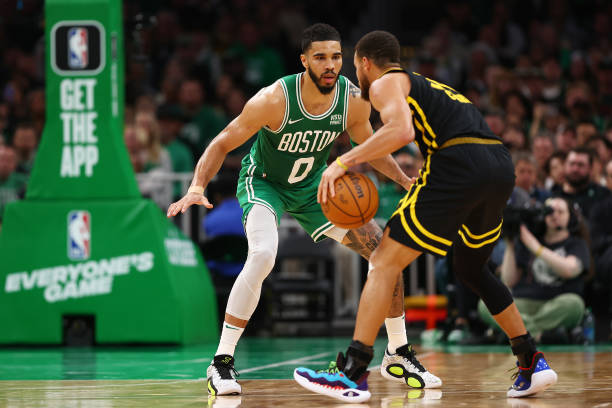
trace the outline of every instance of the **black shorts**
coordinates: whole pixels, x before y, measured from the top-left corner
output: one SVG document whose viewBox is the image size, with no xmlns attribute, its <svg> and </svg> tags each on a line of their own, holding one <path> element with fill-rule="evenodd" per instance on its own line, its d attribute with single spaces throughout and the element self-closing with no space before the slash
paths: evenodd
<svg viewBox="0 0 612 408">
<path fill-rule="evenodd" d="M 419 176 L 387 223 L 390 238 L 413 249 L 444 257 L 455 240 L 460 239 L 470 248 L 479 248 L 493 243 L 499 238 L 501 231 L 503 210 L 514 186 L 514 167 L 508 150 L 502 144 L 484 144 L 468 143 L 454 145 L 435 152 L 427 157 Z"/>
</svg>

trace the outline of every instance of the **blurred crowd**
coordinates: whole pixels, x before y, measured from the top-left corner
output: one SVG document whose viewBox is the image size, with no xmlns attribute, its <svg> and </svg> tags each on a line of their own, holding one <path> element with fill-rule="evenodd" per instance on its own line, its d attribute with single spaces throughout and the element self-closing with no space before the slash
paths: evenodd
<svg viewBox="0 0 612 408">
<path fill-rule="evenodd" d="M 514 234 L 504 234 L 491 261 L 502 280 L 516 290 L 535 285 L 538 290 L 520 292 L 542 303 L 529 310 L 536 315 L 544 303 L 566 293 L 574 293 L 582 303 L 569 303 L 582 312 L 563 322 L 568 330 L 581 323 L 586 306 L 599 316 L 612 314 L 612 196 L 612 4 L 604 0 L 542 0 L 518 1 L 448 0 L 415 5 L 410 2 L 383 2 L 378 7 L 394 8 L 381 28 L 395 33 L 400 40 L 405 67 L 456 88 L 480 108 L 491 130 L 502 139 L 515 158 L 516 188 L 510 203 L 518 218 Z M 368 29 L 368 15 L 378 2 L 359 0 L 346 7 L 340 1 L 312 2 L 277 0 L 258 2 L 250 0 L 208 1 L 185 0 L 153 1 L 125 0 L 123 6 L 126 71 L 125 143 L 142 192 L 163 208 L 182 194 L 180 185 L 167 180 L 166 174 L 190 172 L 207 145 L 241 110 L 253 93 L 282 76 L 303 70 L 299 61 L 301 30 L 319 20 L 334 25 L 343 36 L 347 57 L 342 73 L 355 81 L 350 52 L 356 39 Z M 1 1 L 0 5 L 0 219 L 6 203 L 23 197 L 44 125 L 45 105 L 44 80 L 44 15 L 41 0 Z M 454 283 L 448 267 L 442 260 L 437 264 L 443 291 L 452 286 L 459 305 L 454 325 L 465 327 L 477 317 L 477 304 Z M 377 181 L 381 198 L 378 217 L 383 223 L 403 194 L 400 188 L 365 166 L 360 170 L 372 173 Z M 579 273 L 565 274 L 544 262 L 546 256 L 531 238 L 563 258 L 579 259 Z M 410 145 L 395 155 L 407 174 L 416 175 L 423 162 L 416 149 Z M 236 177 L 241 159 L 250 147 L 250 142 L 230 153 L 220 173 Z M 557 213 L 566 213 L 571 246 L 554 233 L 560 226 Z M 350 148 L 347 135 L 338 138 L 330 159 Z M 512 247 L 516 257 L 511 275 L 507 247 Z M 533 330 L 546 333 L 548 326 L 535 325 Z M 527 226 L 531 237 L 521 231 L 520 224 Z M 551 197 L 563 197 L 563 203 L 550 201 Z M 379 125 L 377 118 L 372 118 L 374 127 Z"/>
</svg>

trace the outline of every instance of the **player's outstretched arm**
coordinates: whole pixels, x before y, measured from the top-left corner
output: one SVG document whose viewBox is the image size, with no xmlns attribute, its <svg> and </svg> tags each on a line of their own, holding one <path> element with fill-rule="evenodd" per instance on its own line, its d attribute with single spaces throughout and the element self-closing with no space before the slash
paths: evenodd
<svg viewBox="0 0 612 408">
<path fill-rule="evenodd" d="M 203 205 L 209 209 L 213 206 L 203 194 L 206 187 L 210 181 L 217 173 L 221 167 L 225 158 L 229 152 L 243 144 L 261 128 L 266 125 L 278 127 L 282 121 L 284 112 L 284 95 L 279 84 L 275 84 L 261 90 L 246 103 L 241 114 L 226 126 L 212 141 L 201 156 L 196 165 L 192 182 L 187 194 L 178 201 L 170 205 L 167 211 L 167 216 L 172 217 L 179 213 L 184 213 L 191 205 Z"/>
<path fill-rule="evenodd" d="M 373 133 L 369 119 L 370 115 L 370 104 L 360 97 L 361 93 L 359 88 L 351 84 L 351 97 L 349 101 L 348 125 L 347 130 L 351 138 L 355 143 L 360 144 L 364 143 Z M 369 164 L 378 171 L 402 186 L 407 190 L 416 179 L 407 176 L 390 154 L 381 158 L 368 161 Z"/>
</svg>

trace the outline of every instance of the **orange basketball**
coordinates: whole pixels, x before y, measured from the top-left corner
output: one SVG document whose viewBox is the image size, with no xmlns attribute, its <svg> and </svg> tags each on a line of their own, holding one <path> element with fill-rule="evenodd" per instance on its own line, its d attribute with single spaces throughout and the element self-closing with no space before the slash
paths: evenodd
<svg viewBox="0 0 612 408">
<path fill-rule="evenodd" d="M 327 203 L 321 205 L 323 212 L 327 219 L 337 226 L 342 228 L 351 229 L 358 228 L 371 220 L 377 212 L 379 202 L 377 189 L 372 181 L 366 176 L 360 173 L 347 172 L 346 174 L 335 180 L 335 196 L 331 197 L 328 191 Z"/>
</svg>

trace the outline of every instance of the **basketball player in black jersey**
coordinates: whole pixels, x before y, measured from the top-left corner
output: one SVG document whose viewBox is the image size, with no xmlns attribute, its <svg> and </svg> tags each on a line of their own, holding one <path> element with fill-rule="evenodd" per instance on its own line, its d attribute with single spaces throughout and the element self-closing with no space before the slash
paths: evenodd
<svg viewBox="0 0 612 408">
<path fill-rule="evenodd" d="M 319 201 L 325 202 L 328 195 L 334 196 L 334 180 L 342 175 L 348 167 L 381 157 L 415 141 L 423 155 L 425 163 L 417 181 L 412 186 L 388 222 L 381 242 L 370 258 L 374 268 L 369 275 L 361 297 L 353 340 L 345 355 L 339 354 L 337 362 L 325 370 L 315 371 L 305 368 L 295 369 L 294 378 L 308 389 L 346 401 L 359 402 L 370 398 L 367 384 L 367 368 L 373 354 L 373 344 L 387 312 L 398 275 L 423 252 L 444 256 L 453 244 L 453 269 L 459 279 L 481 297 L 493 316 L 510 340 L 512 351 L 517 356 L 518 377 L 507 393 L 507 397 L 522 397 L 538 393 L 556 382 L 558 376 L 549 366 L 525 327 L 508 289 L 492 273 L 485 264 L 501 231 L 503 210 L 514 185 L 514 171 L 512 161 L 507 150 L 487 126 L 478 110 L 467 98 L 448 86 L 417 74 L 404 71 L 399 64 L 400 48 L 397 39 L 389 32 L 375 31 L 364 36 L 356 45 L 354 61 L 362 94 L 380 114 L 383 125 L 371 138 L 342 156 L 324 172 L 319 187 Z"/>
</svg>

